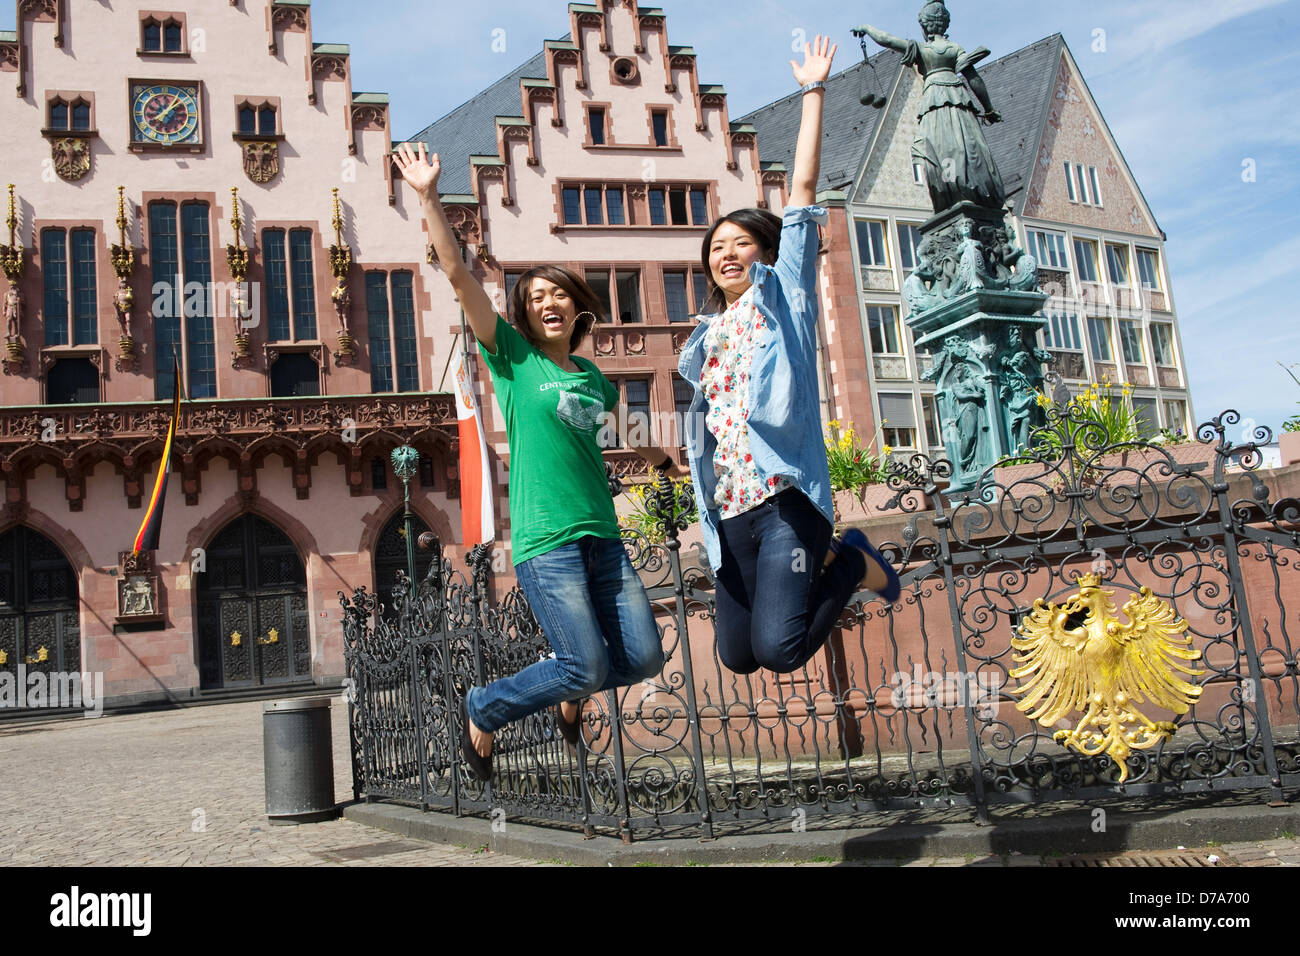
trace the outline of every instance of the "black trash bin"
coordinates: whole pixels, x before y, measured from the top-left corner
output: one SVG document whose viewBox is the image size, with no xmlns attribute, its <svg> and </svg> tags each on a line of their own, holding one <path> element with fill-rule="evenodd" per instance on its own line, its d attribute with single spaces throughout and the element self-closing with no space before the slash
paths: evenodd
<svg viewBox="0 0 1300 956">
<path fill-rule="evenodd" d="M 272 824 L 298 824 L 336 818 L 341 813 L 334 800 L 330 697 L 272 701 L 264 704 L 264 766 L 267 816 Z"/>
</svg>

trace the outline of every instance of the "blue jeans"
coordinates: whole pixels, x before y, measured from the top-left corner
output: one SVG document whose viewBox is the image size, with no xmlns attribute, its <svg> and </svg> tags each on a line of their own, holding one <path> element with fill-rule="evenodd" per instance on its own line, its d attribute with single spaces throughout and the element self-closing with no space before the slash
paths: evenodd
<svg viewBox="0 0 1300 956">
<path fill-rule="evenodd" d="M 573 700 L 605 690 L 636 683 L 659 674 L 664 662 L 661 639 L 646 593 L 619 540 L 587 536 L 516 565 L 518 581 L 556 657 L 543 660 L 483 688 L 472 687 L 466 695 L 466 707 L 474 726 L 492 733 L 508 723 L 563 701 Z"/>
<path fill-rule="evenodd" d="M 797 670 L 820 648 L 867 571 L 865 555 L 855 548 L 846 547 L 829 566 L 823 567 L 833 527 L 800 490 L 787 489 L 741 515 L 719 521 L 722 562 L 716 578 L 716 629 L 719 658 L 729 670 L 749 674 L 763 667 L 783 674 Z"/>
</svg>

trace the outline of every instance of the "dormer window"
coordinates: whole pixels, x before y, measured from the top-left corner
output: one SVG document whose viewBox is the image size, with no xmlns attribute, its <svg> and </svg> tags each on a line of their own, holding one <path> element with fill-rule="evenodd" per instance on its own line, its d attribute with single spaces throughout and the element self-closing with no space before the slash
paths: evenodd
<svg viewBox="0 0 1300 956">
<path fill-rule="evenodd" d="M 149 11 L 141 11 L 140 30 L 140 48 L 138 52 L 142 55 L 188 55 L 189 51 L 186 42 L 186 23 L 184 14 Z"/>
</svg>

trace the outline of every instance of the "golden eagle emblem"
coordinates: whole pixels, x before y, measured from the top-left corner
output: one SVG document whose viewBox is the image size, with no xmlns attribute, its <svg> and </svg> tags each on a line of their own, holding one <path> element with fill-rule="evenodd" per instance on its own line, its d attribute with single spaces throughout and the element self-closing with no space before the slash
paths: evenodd
<svg viewBox="0 0 1300 956">
<path fill-rule="evenodd" d="M 1194 678 L 1206 672 L 1189 664 L 1202 658 L 1201 652 L 1192 649 L 1186 621 L 1177 617 L 1172 606 L 1144 586 L 1122 608 L 1130 623 L 1121 623 L 1111 597 L 1115 591 L 1101 589 L 1099 576 L 1087 574 L 1078 578 L 1079 592 L 1059 605 L 1037 600 L 1012 641 L 1017 667 L 1010 671 L 1010 677 L 1024 682 L 1011 693 L 1022 696 L 1015 706 L 1045 728 L 1055 726 L 1076 709 L 1085 713 L 1073 730 L 1057 730 L 1052 739 L 1088 757 L 1105 753 L 1120 767 L 1120 784 L 1128 778 L 1127 758 L 1132 750 L 1152 748 L 1173 734 L 1177 726 L 1169 721 L 1152 722 L 1133 705 L 1147 702 L 1182 716 L 1202 693 L 1202 688 L 1181 678 L 1180 673 Z"/>
</svg>

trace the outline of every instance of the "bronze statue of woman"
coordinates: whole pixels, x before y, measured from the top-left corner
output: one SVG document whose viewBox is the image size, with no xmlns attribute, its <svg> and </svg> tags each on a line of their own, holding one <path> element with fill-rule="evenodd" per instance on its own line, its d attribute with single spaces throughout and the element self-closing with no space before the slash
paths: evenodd
<svg viewBox="0 0 1300 956">
<path fill-rule="evenodd" d="M 925 81 L 913 156 L 924 168 L 935 213 L 942 212 L 966 200 L 988 208 L 1001 208 L 1007 195 L 981 127 L 981 120 L 992 124 L 1002 119 L 992 107 L 987 88 L 974 66 L 990 54 L 988 49 L 980 47 L 968 52 L 946 37 L 951 18 L 943 0 L 929 0 L 920 11 L 919 19 L 925 38 L 924 44 L 902 39 L 866 24 L 852 29 L 855 36 L 869 35 L 879 45 L 901 52 L 904 64 L 915 68 Z"/>
</svg>

